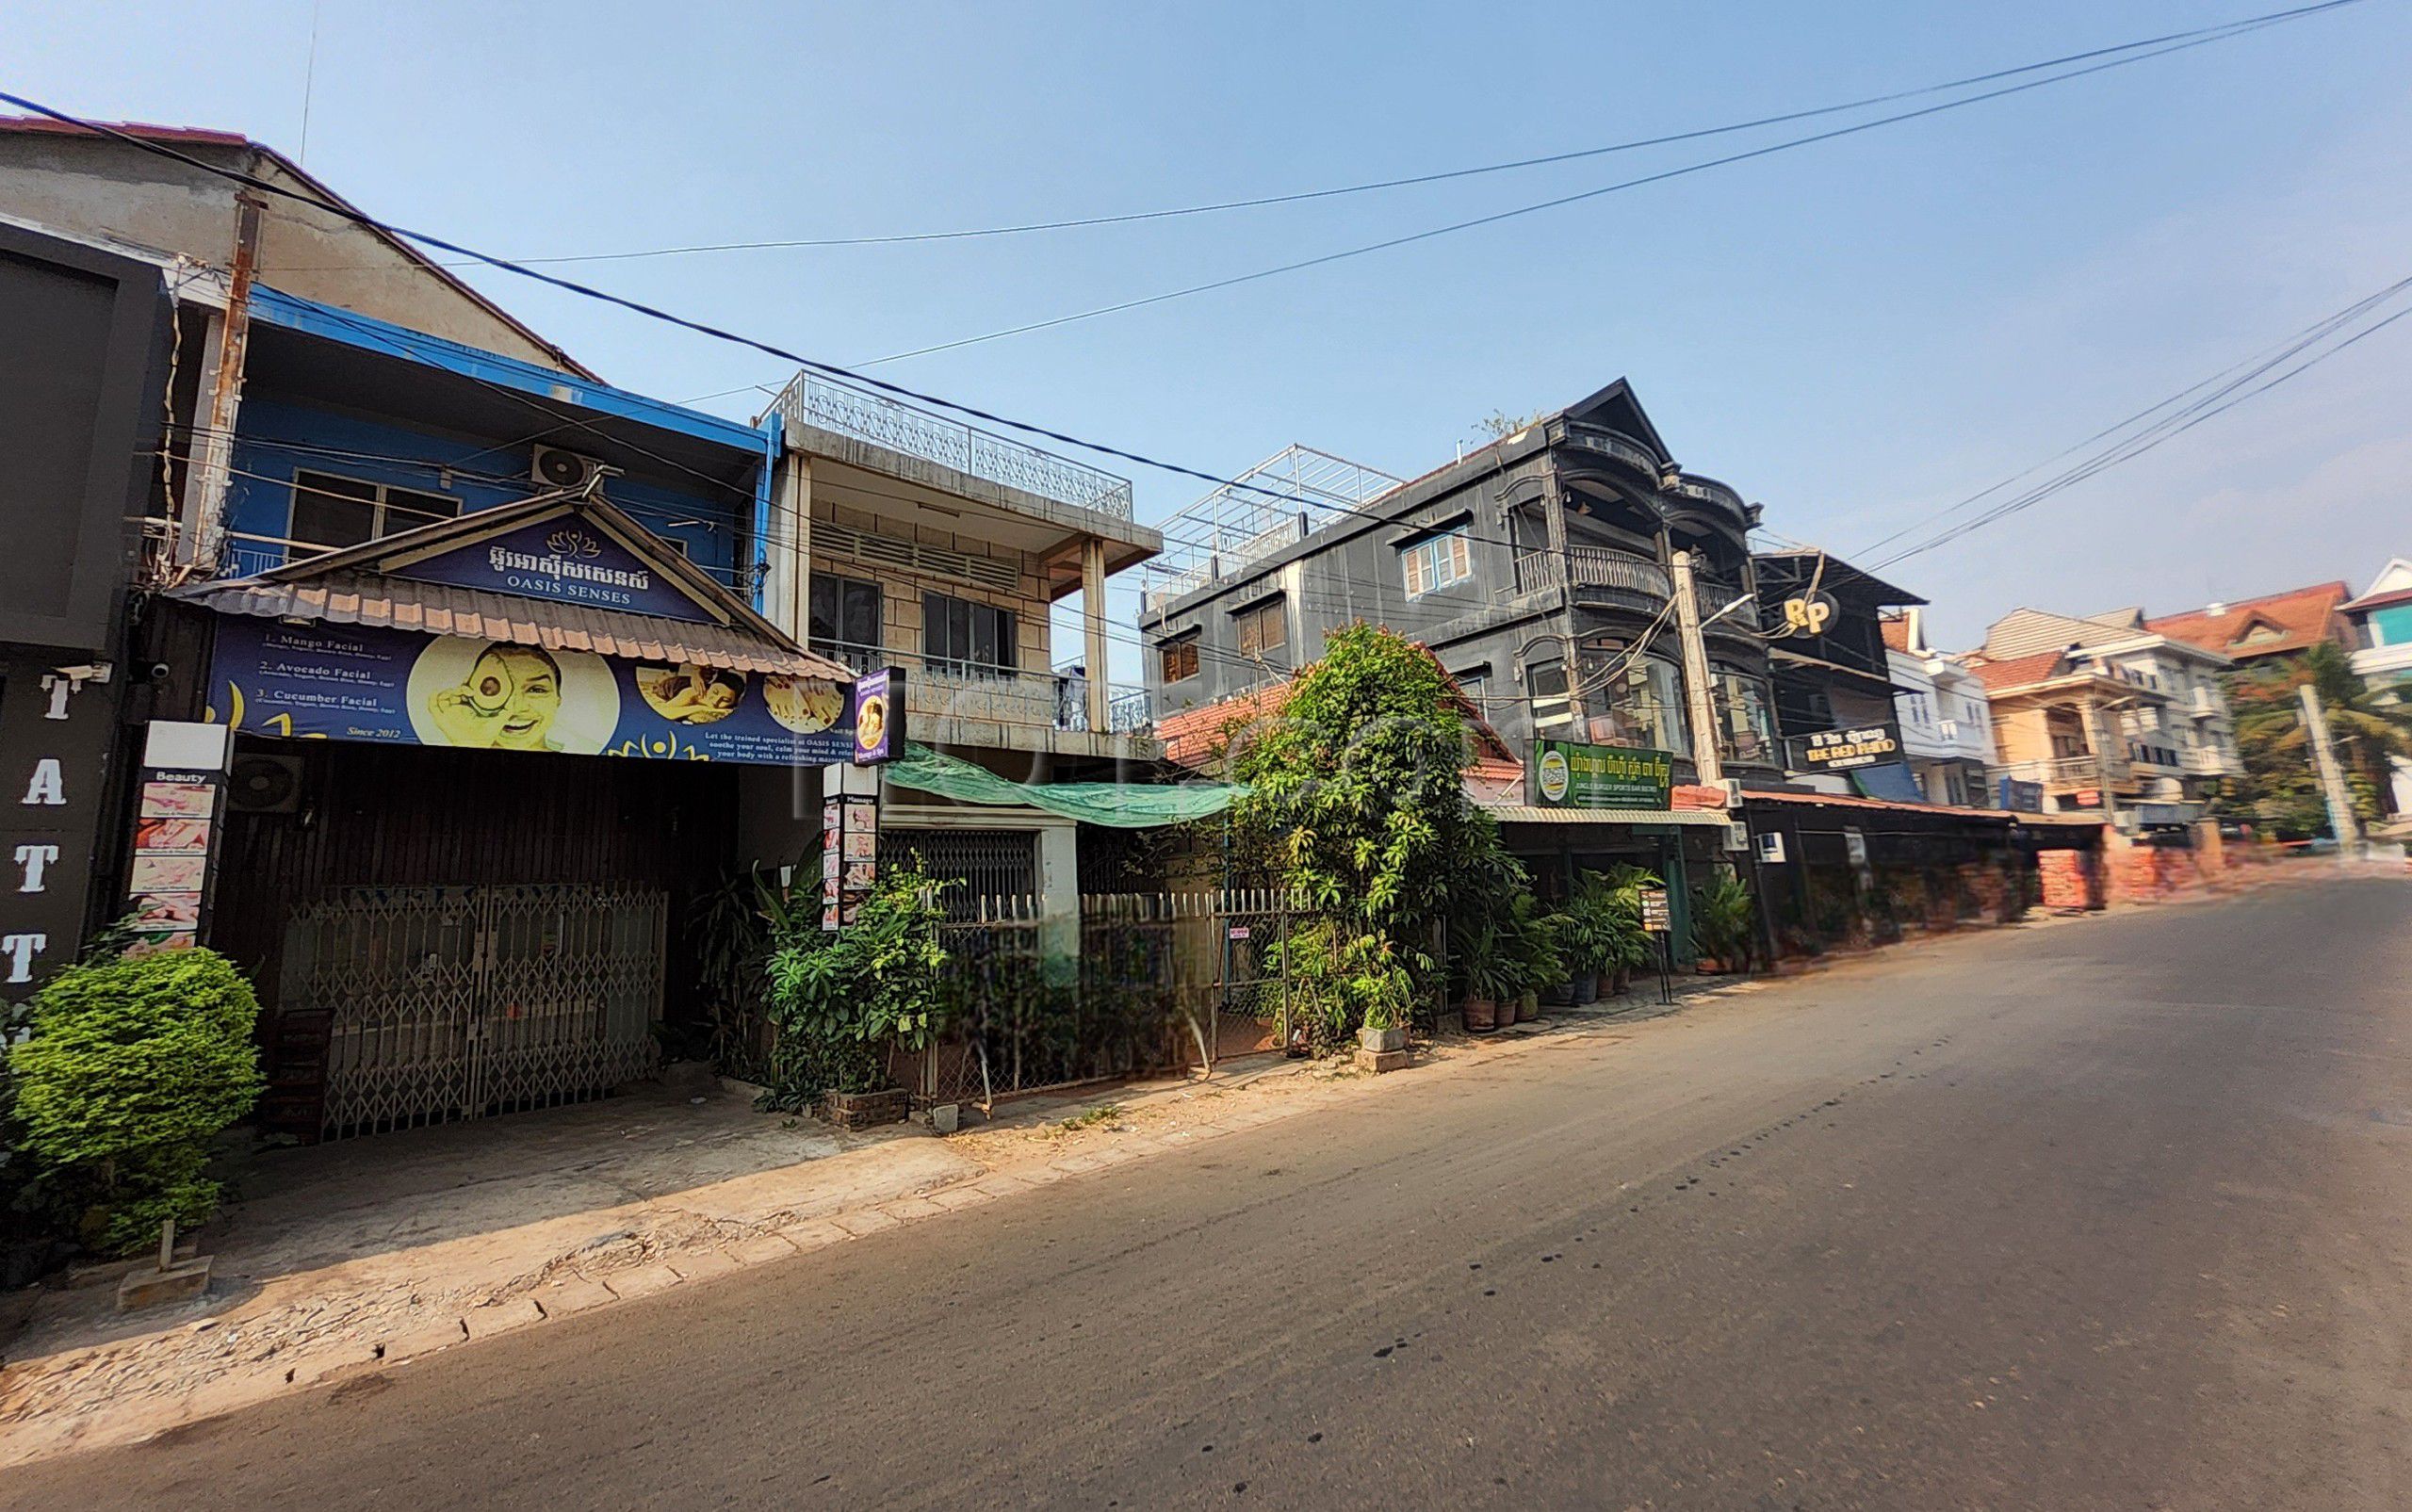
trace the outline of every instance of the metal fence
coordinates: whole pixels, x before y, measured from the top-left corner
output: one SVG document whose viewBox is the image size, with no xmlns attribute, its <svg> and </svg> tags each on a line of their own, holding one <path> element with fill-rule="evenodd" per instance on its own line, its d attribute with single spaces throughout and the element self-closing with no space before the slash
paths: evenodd
<svg viewBox="0 0 2412 1512">
<path fill-rule="evenodd" d="M 1267 889 L 1083 895 L 1077 920 L 1048 917 L 1035 894 L 1006 894 L 958 901 L 940 934 L 950 955 L 951 1032 L 940 1044 L 893 1069 L 931 1102 L 991 1105 L 1000 1097 L 1100 1080 L 1197 1067 L 1280 1048 L 1286 1038 L 1291 1000 L 1277 945 L 1311 916 L 1288 894 Z M 1076 956 L 1067 957 L 1067 934 L 1077 928 Z"/>
</svg>

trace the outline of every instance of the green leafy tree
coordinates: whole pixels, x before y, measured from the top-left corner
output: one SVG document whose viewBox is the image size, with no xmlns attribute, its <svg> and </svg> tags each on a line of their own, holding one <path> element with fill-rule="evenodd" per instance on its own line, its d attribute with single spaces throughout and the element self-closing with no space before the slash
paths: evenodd
<svg viewBox="0 0 2412 1512">
<path fill-rule="evenodd" d="M 206 949 L 191 949 L 71 966 L 43 986 L 31 1001 L 30 1037 L 9 1050 L 21 1149 L 58 1186 L 59 1199 L 76 1210 L 87 1235 L 111 1253 L 132 1253 L 154 1242 L 161 1220 L 199 1225 L 215 1211 L 220 1188 L 206 1173 L 209 1141 L 250 1111 L 264 1084 L 252 1038 L 260 1007 L 251 986 L 225 958 Z"/>
<path fill-rule="evenodd" d="M 1494 822 L 1470 804 L 1461 780 L 1470 733 L 1442 669 L 1426 651 L 1389 631 L 1361 624 L 1332 634 L 1322 659 L 1302 673 L 1279 717 L 1233 755 L 1234 772 L 1251 790 L 1235 808 L 1235 822 L 1263 837 L 1285 880 L 1345 935 L 1370 936 L 1424 988 L 1431 984 L 1434 935 L 1460 886 L 1483 886 L 1507 863 Z"/>
</svg>

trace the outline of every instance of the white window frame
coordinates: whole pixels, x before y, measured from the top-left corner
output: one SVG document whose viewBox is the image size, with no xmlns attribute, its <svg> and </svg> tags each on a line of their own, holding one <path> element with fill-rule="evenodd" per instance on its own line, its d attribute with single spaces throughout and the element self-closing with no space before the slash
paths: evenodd
<svg viewBox="0 0 2412 1512">
<path fill-rule="evenodd" d="M 1462 527 L 1429 536 L 1400 549 L 1402 575 L 1408 597 L 1414 598 L 1472 579 L 1470 544 Z"/>
</svg>

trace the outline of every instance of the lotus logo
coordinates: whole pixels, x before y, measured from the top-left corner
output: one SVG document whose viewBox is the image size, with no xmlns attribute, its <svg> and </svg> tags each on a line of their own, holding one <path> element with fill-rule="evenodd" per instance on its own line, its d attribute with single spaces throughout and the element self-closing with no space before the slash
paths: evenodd
<svg viewBox="0 0 2412 1512">
<path fill-rule="evenodd" d="M 580 531 L 564 528 L 546 537 L 546 546 L 550 553 L 567 559 L 591 560 L 600 556 L 602 549 L 601 543 Z"/>
<path fill-rule="evenodd" d="M 1569 764 L 1563 751 L 1549 749 L 1540 756 L 1539 764 L 1540 789 L 1544 798 L 1553 802 L 1562 800 L 1568 792 L 1570 778 Z"/>
</svg>

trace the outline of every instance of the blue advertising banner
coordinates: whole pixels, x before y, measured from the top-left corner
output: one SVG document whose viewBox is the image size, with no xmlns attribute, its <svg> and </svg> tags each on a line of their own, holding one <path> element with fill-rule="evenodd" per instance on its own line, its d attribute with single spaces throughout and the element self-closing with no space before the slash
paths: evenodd
<svg viewBox="0 0 2412 1512">
<path fill-rule="evenodd" d="M 330 625 L 295 626 L 227 615 L 217 622 L 207 719 L 254 734 L 361 741 L 784 765 L 849 761 L 855 751 L 855 722 L 847 686 L 821 679 L 740 673 L 689 664 L 656 664 L 482 640 Z"/>
<path fill-rule="evenodd" d="M 390 570 L 396 577 L 483 591 L 709 624 L 714 618 L 659 569 L 583 518 L 565 512 Z"/>
</svg>

